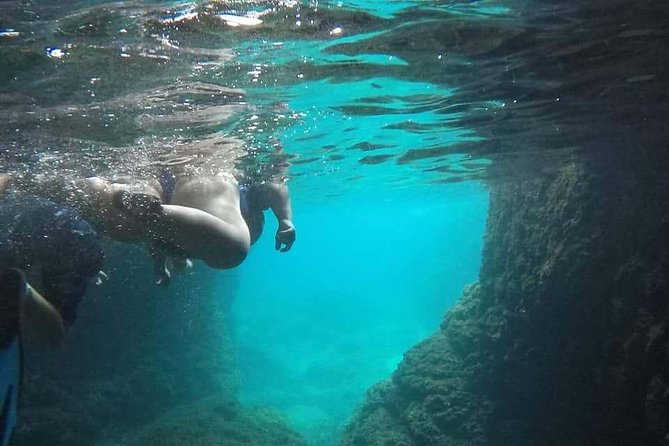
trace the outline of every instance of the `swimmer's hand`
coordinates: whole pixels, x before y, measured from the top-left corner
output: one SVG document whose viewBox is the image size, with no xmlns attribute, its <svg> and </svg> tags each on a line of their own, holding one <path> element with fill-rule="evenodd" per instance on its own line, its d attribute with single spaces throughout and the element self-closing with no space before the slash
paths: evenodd
<svg viewBox="0 0 669 446">
<path fill-rule="evenodd" d="M 290 224 L 286 224 L 279 227 L 275 237 L 275 249 L 281 252 L 288 252 L 291 248 L 296 238 L 295 228 Z"/>
<path fill-rule="evenodd" d="M 163 269 L 158 269 L 158 268 L 154 270 L 154 284 L 161 286 L 169 286 L 171 282 L 171 274 L 169 270 L 165 267 L 161 268 Z"/>
<path fill-rule="evenodd" d="M 108 275 L 102 270 L 99 270 L 95 277 L 95 285 L 99 286 L 100 285 L 101 285 L 109 279 Z"/>
</svg>

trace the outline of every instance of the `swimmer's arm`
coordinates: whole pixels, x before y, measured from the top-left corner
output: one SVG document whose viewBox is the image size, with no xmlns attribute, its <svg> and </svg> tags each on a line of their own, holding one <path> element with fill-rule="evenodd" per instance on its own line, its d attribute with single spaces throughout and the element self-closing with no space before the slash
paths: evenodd
<svg viewBox="0 0 669 446">
<path fill-rule="evenodd" d="M 28 285 L 27 293 L 23 299 L 21 309 L 22 320 L 28 323 L 30 331 L 35 332 L 39 340 L 47 344 L 54 345 L 58 343 L 64 335 L 65 331 L 64 324 L 59 312 L 42 296 L 35 289 Z"/>
<path fill-rule="evenodd" d="M 292 217 L 292 210 L 289 192 L 287 187 L 284 184 L 270 183 L 267 185 L 268 191 L 268 204 L 277 219 L 280 229 L 293 228 Z"/>
<path fill-rule="evenodd" d="M 286 185 L 273 182 L 267 183 L 263 186 L 264 208 L 270 208 L 278 221 L 278 229 L 275 239 L 275 248 L 282 252 L 286 252 L 290 250 L 295 240 L 295 229 L 292 220 L 292 209 L 289 191 Z"/>
</svg>

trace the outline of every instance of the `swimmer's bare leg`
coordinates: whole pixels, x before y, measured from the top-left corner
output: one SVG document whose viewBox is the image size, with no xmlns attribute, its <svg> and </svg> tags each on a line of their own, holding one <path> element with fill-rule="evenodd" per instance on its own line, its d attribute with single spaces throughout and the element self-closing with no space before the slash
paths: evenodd
<svg viewBox="0 0 669 446">
<path fill-rule="evenodd" d="M 65 325 L 60 313 L 36 290 L 28 284 L 26 295 L 22 302 L 21 316 L 23 320 L 27 321 L 32 330 L 41 341 L 48 345 L 56 345 L 61 341 L 65 333 Z"/>
<path fill-rule="evenodd" d="M 162 205 L 162 216 L 155 225 L 152 236 L 163 241 L 166 245 L 175 247 L 189 257 L 201 259 L 211 267 L 218 269 L 226 269 L 236 267 L 246 258 L 250 245 L 250 236 L 248 228 L 241 217 L 239 222 L 228 222 L 199 209 L 177 205 Z"/>
<path fill-rule="evenodd" d="M 215 269 L 226 269 L 236 267 L 246 258 L 250 245 L 250 236 L 248 228 L 240 214 L 238 221 L 226 221 L 199 209 L 187 206 L 162 204 L 158 196 L 148 193 L 140 193 L 121 190 L 115 192 L 112 200 L 114 207 L 144 225 L 145 239 L 149 242 L 154 264 L 154 271 L 159 283 L 168 283 L 170 274 L 165 267 L 165 260 L 171 251 L 177 251 L 181 257 L 191 257 L 200 259 Z"/>
<path fill-rule="evenodd" d="M 0 174 L 0 195 L 4 194 L 5 191 L 9 185 L 11 181 L 12 177 L 8 174 Z"/>
</svg>

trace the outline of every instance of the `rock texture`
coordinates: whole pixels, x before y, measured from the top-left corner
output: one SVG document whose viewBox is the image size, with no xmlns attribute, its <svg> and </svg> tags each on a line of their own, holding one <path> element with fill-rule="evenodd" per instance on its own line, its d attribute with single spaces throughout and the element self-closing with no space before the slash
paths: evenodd
<svg viewBox="0 0 669 446">
<path fill-rule="evenodd" d="M 669 181 L 669 158 L 666 153 L 667 60 L 666 5 L 645 0 L 635 8 L 628 8 L 623 1 L 513 3 L 518 19 L 458 21 L 450 27 L 436 21 L 418 22 L 407 32 L 377 36 L 377 43 L 408 62 L 415 71 L 459 87 L 452 99 L 452 104 L 477 104 L 484 97 L 504 104 L 495 111 L 483 106 L 468 111 L 458 125 L 473 129 L 487 141 L 470 144 L 473 153 L 493 158 L 493 166 L 487 173 L 491 199 L 480 280 L 446 316 L 438 332 L 408 352 L 391 379 L 374 387 L 348 428 L 341 445 L 473 446 L 552 445 L 666 445 L 669 440 Z M 436 49 L 447 61 L 443 67 L 422 55 Z M 456 55 L 473 62 L 458 67 Z M 443 151 L 410 156 L 443 156 Z M 354 43 L 346 45 L 349 51 L 359 50 Z"/>
<path fill-rule="evenodd" d="M 106 446 L 260 446 L 306 446 L 306 442 L 288 427 L 281 417 L 273 410 L 266 408 L 245 409 L 233 400 L 215 399 L 208 399 L 189 405 L 180 407 L 162 416 L 157 420 L 133 434 L 126 440 L 121 440 Z"/>
<path fill-rule="evenodd" d="M 555 172 L 538 177 L 491 183 L 491 202 L 480 282 L 466 291 L 460 302 L 447 314 L 439 331 L 406 354 L 392 379 L 371 389 L 366 401 L 350 425 L 341 445 L 433 445 L 664 445 L 669 439 L 669 283 L 669 177 L 666 161 L 659 152 L 620 157 L 580 157 Z"/>
</svg>

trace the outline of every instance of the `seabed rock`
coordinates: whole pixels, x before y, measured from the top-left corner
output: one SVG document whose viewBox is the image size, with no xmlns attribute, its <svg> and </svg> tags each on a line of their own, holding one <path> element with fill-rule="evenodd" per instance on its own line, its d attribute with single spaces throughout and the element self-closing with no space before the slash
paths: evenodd
<svg viewBox="0 0 669 446">
<path fill-rule="evenodd" d="M 214 399 L 201 401 L 190 405 L 177 408 L 134 433 L 131 437 L 111 444 L 119 446 L 236 446 L 306 446 L 306 442 L 290 428 L 276 412 L 268 408 L 244 408 L 235 400 Z"/>
<path fill-rule="evenodd" d="M 521 445 L 664 445 L 669 431 L 669 335 L 666 318 L 669 313 L 669 248 L 666 236 L 669 230 L 669 187 L 667 161 L 653 155 L 645 159 L 582 159 L 562 168 L 553 175 L 493 185 L 480 281 L 448 312 L 439 331 L 407 352 L 391 380 L 373 388 L 345 434 L 342 445 L 426 446 Z"/>
</svg>

